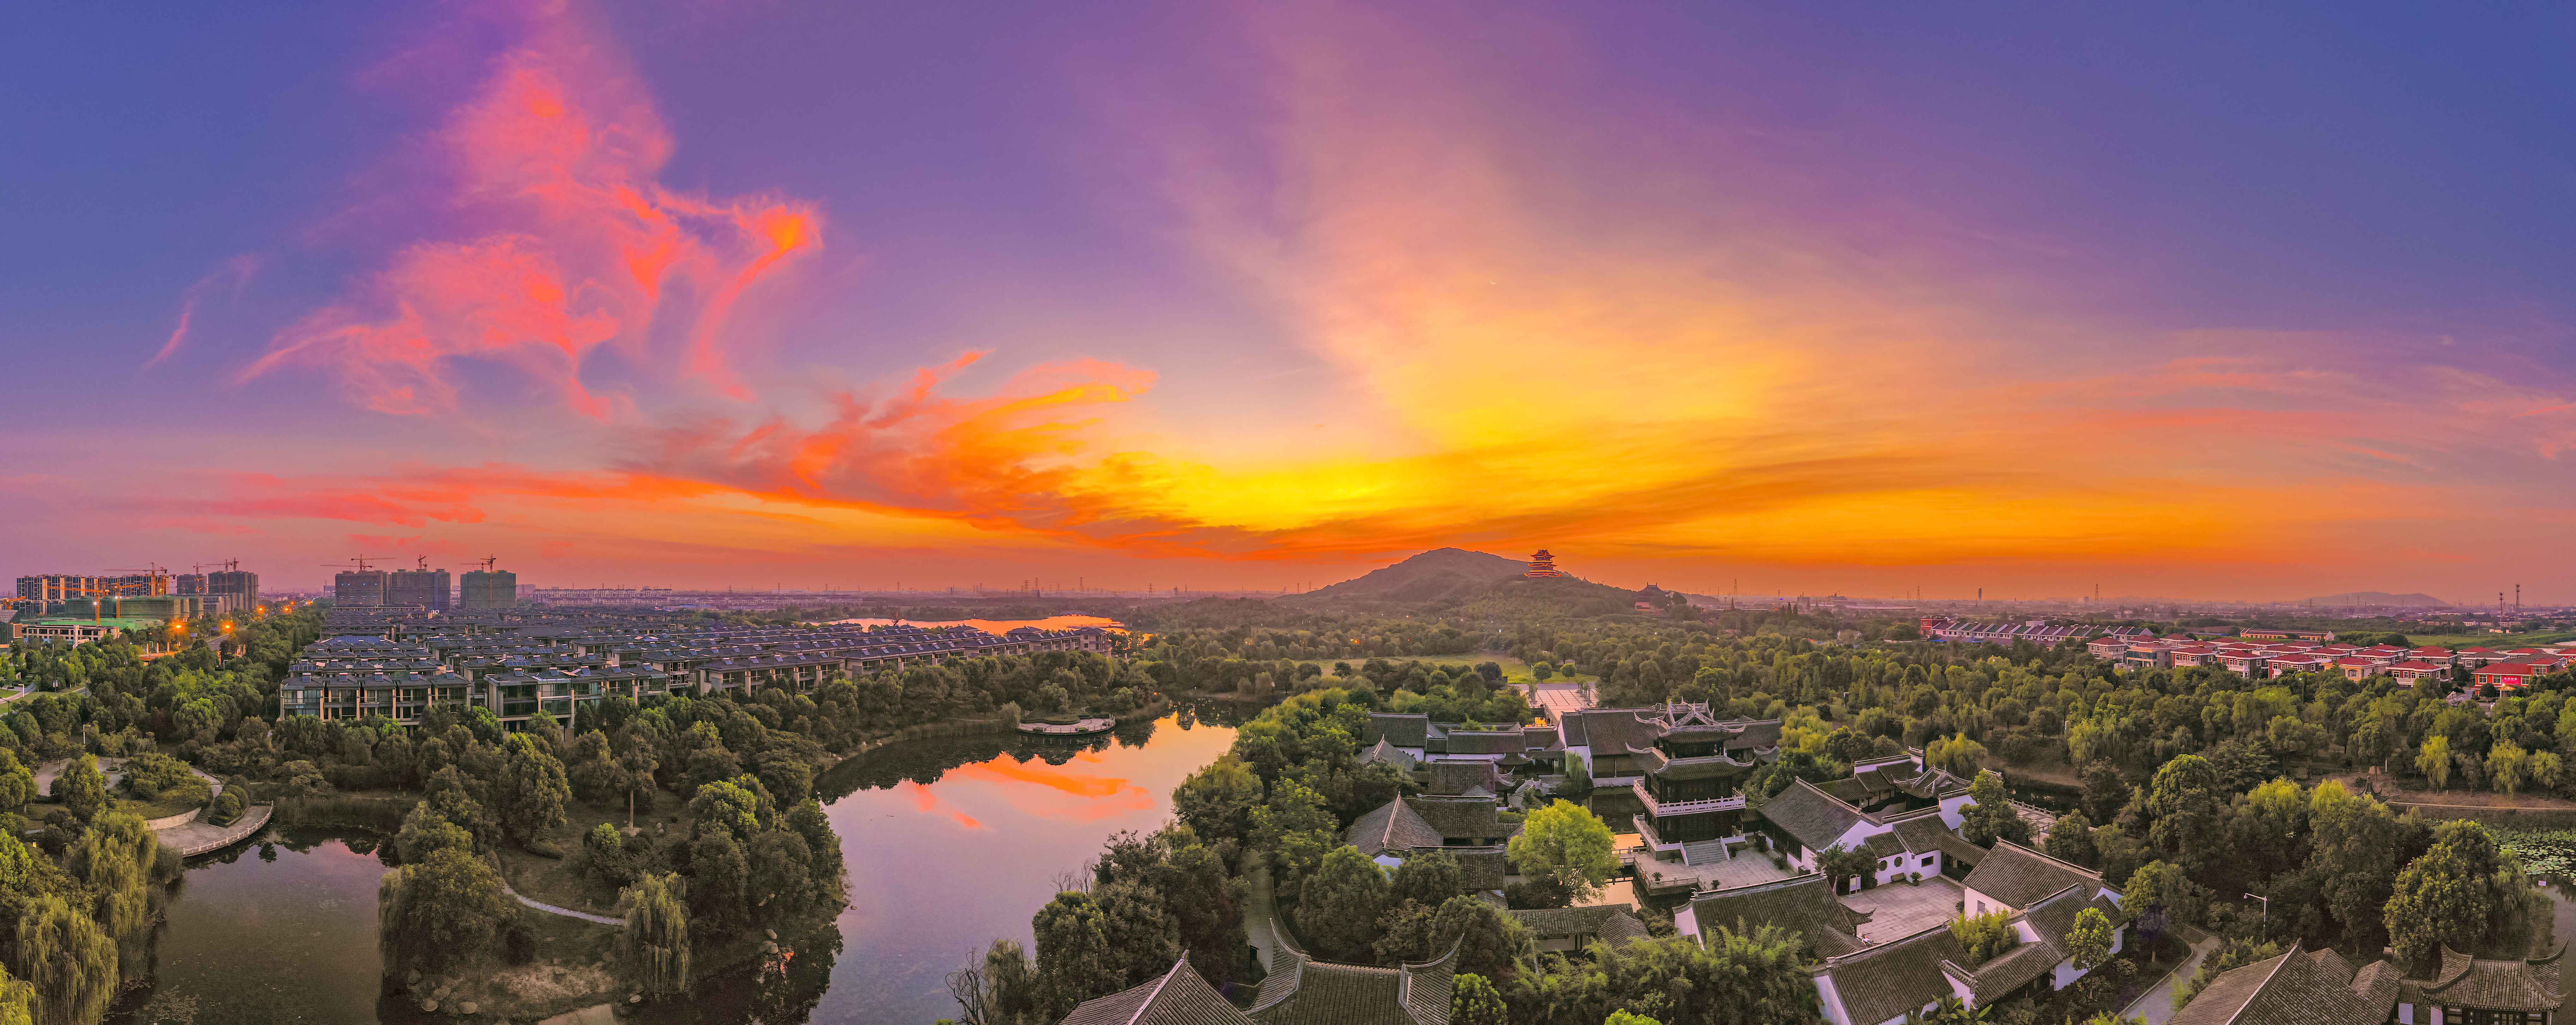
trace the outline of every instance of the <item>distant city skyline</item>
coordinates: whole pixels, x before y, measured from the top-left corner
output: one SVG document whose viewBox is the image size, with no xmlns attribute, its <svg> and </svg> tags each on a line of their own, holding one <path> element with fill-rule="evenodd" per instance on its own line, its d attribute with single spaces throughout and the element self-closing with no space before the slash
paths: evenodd
<svg viewBox="0 0 2576 1025">
<path fill-rule="evenodd" d="M 2093 593 L 2282 601 L 2349 591 L 2422 592 L 2474 607 L 2520 583 L 2527 606 L 2576 602 L 2576 534 L 2576 247 L 2576 140 L 2534 127 L 2571 123 L 2570 10 L 1732 10 L 1645 4 L 1147 4 L 1113 10 L 639 3 L 245 6 L 176 14 L 66 5 L 28 13 L 1 128 L 22 152 L 0 194 L 0 355 L 0 577 L 239 559 L 272 589 L 318 589 L 354 553 L 463 569 L 490 555 L 530 585 L 1011 587 L 1023 580 L 1214 592 L 1319 586 L 1448 544 L 1520 559 L 1544 546 L 1576 577 L 1689 591 L 2036 600 Z"/>
</svg>

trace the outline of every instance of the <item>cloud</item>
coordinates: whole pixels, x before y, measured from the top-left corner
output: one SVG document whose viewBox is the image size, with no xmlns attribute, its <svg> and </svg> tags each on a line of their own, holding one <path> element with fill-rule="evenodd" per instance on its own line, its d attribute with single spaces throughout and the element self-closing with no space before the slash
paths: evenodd
<svg viewBox="0 0 2576 1025">
<path fill-rule="evenodd" d="M 913 797 L 917 813 L 928 815 L 940 815 L 949 818 L 968 830 L 981 830 L 989 828 L 972 816 L 947 804 L 933 792 L 931 788 L 918 782 L 906 781 L 901 785 Z"/>
<path fill-rule="evenodd" d="M 438 195 L 414 200 L 455 210 L 453 221 L 477 228 L 461 237 L 417 240 L 400 248 L 387 266 L 364 277 L 345 300 L 314 312 L 277 334 L 265 354 L 237 374 L 244 382 L 291 366 L 317 367 L 335 375 L 358 403 L 377 412 L 412 416 L 456 411 L 468 363 L 499 363 L 551 388 L 566 408 L 602 420 L 620 408 L 618 397 L 596 393 L 583 379 L 594 353 L 614 343 L 653 368 L 653 324 L 675 309 L 688 318 L 686 350 L 673 377 L 694 376 L 739 399 L 750 397 L 727 363 L 728 321 L 742 297 L 789 262 L 822 246 L 822 220 L 811 204 L 767 197 L 712 198 L 666 187 L 657 180 L 674 147 L 669 131 L 614 47 L 572 4 L 533 17 L 520 43 L 496 59 L 478 95 L 452 112 L 429 152 L 452 173 Z"/>
<path fill-rule="evenodd" d="M 179 316 L 172 332 L 159 350 L 139 368 L 147 370 L 165 361 L 178 351 L 188 337 L 200 303 L 212 291 L 228 284 L 233 298 L 238 298 L 243 288 L 260 265 L 260 258 L 251 254 L 242 254 L 225 261 L 221 267 L 201 278 L 184 292 Z"/>
</svg>

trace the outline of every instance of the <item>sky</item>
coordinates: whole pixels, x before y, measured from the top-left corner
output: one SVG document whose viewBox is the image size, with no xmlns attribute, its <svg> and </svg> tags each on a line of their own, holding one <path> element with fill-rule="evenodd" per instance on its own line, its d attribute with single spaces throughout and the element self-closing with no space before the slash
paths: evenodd
<svg viewBox="0 0 2576 1025">
<path fill-rule="evenodd" d="M 303 5 L 248 0 L 189 12 L 59 4 L 17 18 L 0 55 L 0 576 L 241 560 L 271 587 L 313 585 L 355 555 L 462 568 L 488 555 L 536 586 L 1275 589 L 1322 585 L 1445 544 L 1517 556 L 1544 546 L 1578 576 L 1707 592 L 2292 599 L 2359 589 L 2576 603 L 2576 420 L 2575 12 L 2543 7 L 1441 3 L 816 4 L 777 0 Z"/>
</svg>

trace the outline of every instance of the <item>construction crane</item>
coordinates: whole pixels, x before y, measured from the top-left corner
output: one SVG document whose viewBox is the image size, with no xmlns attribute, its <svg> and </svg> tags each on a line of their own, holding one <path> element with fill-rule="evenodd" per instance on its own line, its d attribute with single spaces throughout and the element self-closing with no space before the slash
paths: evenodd
<svg viewBox="0 0 2576 1025">
<path fill-rule="evenodd" d="M 169 575 L 169 569 L 154 562 L 148 562 L 145 568 L 118 568 L 111 572 L 138 574 L 147 574 L 154 580 L 149 592 L 156 595 L 169 593 L 169 586 L 161 582 Z"/>
<path fill-rule="evenodd" d="M 368 572 L 371 568 L 368 563 L 369 558 L 381 561 L 394 557 L 374 557 L 359 555 L 351 563 L 321 564 L 324 568 L 342 568 L 353 566 L 360 572 Z"/>
<path fill-rule="evenodd" d="M 497 564 L 497 556 L 487 556 L 479 561 L 483 572 L 492 572 Z"/>
<path fill-rule="evenodd" d="M 426 554 L 416 556 L 416 568 L 422 571 L 427 571 L 429 568 Z"/>
</svg>

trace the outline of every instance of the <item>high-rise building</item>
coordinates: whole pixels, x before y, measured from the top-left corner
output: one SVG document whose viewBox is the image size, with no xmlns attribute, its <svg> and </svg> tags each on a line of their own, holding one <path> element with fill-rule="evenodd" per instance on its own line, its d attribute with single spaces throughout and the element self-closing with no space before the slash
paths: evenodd
<svg viewBox="0 0 2576 1025">
<path fill-rule="evenodd" d="M 460 578 L 460 606 L 467 609 L 508 607 L 517 604 L 518 588 L 515 573 L 490 569 L 464 572 Z"/>
<path fill-rule="evenodd" d="M 118 576 L 98 576 L 51 574 L 20 577 L 17 581 L 17 597 L 41 601 L 56 601 L 87 597 L 144 597 L 170 594 L 171 576 L 158 572 Z"/>
<path fill-rule="evenodd" d="M 420 568 L 391 571 L 385 605 L 416 605 L 428 610 L 443 611 L 452 608 L 451 579 L 449 570 Z"/>
<path fill-rule="evenodd" d="M 176 574 L 171 578 L 175 587 L 174 593 L 181 595 L 209 595 L 207 575 L 200 573 Z"/>
<path fill-rule="evenodd" d="M 225 570 L 207 574 L 207 594 L 229 598 L 228 607 L 237 614 L 247 614 L 259 605 L 259 577 L 253 571 Z"/>
<path fill-rule="evenodd" d="M 380 569 L 339 572 L 335 577 L 333 592 L 335 604 L 341 606 L 380 606 L 386 604 L 390 574 Z"/>
</svg>

